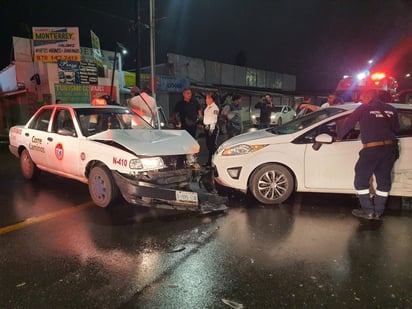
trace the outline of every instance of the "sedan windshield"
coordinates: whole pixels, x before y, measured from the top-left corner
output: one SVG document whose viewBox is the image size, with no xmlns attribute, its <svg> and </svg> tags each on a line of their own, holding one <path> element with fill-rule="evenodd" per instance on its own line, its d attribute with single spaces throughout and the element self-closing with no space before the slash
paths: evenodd
<svg viewBox="0 0 412 309">
<path fill-rule="evenodd" d="M 272 111 L 273 112 L 277 113 L 282 112 L 283 107 L 281 106 L 273 106 Z"/>
<path fill-rule="evenodd" d="M 304 129 L 325 119 L 329 117 L 346 111 L 345 109 L 339 108 L 327 108 L 325 109 L 321 109 L 317 111 L 308 114 L 300 118 L 295 119 L 282 125 L 270 129 L 271 132 L 275 134 L 290 134 Z"/>
<path fill-rule="evenodd" d="M 75 109 L 76 115 L 81 128 L 82 134 L 87 137 L 110 129 L 151 129 L 154 128 L 141 117 L 127 108 L 120 108 L 116 109 L 112 108 L 82 108 L 80 109 Z"/>
</svg>

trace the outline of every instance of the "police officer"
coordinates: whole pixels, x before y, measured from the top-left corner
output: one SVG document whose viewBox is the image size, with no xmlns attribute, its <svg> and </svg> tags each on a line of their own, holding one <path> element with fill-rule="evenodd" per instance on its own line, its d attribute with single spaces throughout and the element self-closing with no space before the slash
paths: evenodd
<svg viewBox="0 0 412 309">
<path fill-rule="evenodd" d="M 219 114 L 219 109 L 216 103 L 217 95 L 209 92 L 206 96 L 206 103 L 207 105 L 204 110 L 203 122 L 205 130 L 206 138 L 206 145 L 209 151 L 208 160 L 206 164 L 207 168 L 211 166 L 211 161 L 213 154 L 217 148 L 217 138 L 219 133 L 219 129 L 217 125 L 218 118 Z"/>
<path fill-rule="evenodd" d="M 354 186 L 357 191 L 361 209 L 353 209 L 352 214 L 357 217 L 370 220 L 377 219 L 383 214 L 386 202 L 391 186 L 391 173 L 393 166 L 399 155 L 397 141 L 394 134 L 399 130 L 398 115 L 396 109 L 390 105 L 383 102 L 379 99 L 378 90 L 365 90 L 361 95 L 360 99 L 363 104 L 354 111 L 344 123 L 338 138 L 342 139 L 359 121 L 361 138 L 363 147 L 359 153 L 359 158 L 355 166 L 355 173 Z M 370 179 L 374 173 L 377 184 L 377 186 L 374 198 L 372 200 L 369 193 Z"/>
</svg>

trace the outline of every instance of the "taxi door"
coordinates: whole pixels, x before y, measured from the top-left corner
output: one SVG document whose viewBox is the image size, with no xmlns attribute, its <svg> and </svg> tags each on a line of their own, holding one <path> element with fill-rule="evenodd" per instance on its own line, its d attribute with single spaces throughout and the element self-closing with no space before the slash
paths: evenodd
<svg viewBox="0 0 412 309">
<path fill-rule="evenodd" d="M 23 129 L 23 131 L 21 134 L 21 142 L 28 150 L 33 161 L 36 165 L 42 168 L 48 168 L 47 155 L 47 138 L 49 134 L 48 130 L 52 113 L 54 108 L 44 108 L 34 116 L 27 129 Z"/>
<path fill-rule="evenodd" d="M 60 107 L 62 108 L 57 108 L 52 120 L 51 128 L 51 132 L 47 138 L 48 146 L 47 154 L 48 156 L 48 163 L 49 167 L 54 173 L 68 175 L 79 176 L 79 134 L 74 125 L 73 117 L 69 108 Z"/>
</svg>

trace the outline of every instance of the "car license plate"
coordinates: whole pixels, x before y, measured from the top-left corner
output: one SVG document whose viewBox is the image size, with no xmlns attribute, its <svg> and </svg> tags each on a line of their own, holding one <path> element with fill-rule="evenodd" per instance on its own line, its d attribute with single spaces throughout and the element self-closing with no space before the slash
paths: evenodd
<svg viewBox="0 0 412 309">
<path fill-rule="evenodd" d="M 179 202 L 181 202 L 193 204 L 198 204 L 198 195 L 196 192 L 182 191 L 176 191 L 176 200 Z"/>
</svg>

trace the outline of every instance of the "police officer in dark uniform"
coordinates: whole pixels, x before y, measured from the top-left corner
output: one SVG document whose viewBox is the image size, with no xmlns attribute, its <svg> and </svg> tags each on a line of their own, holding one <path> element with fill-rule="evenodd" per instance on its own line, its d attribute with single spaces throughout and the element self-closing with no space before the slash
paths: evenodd
<svg viewBox="0 0 412 309">
<path fill-rule="evenodd" d="M 391 173 L 393 166 L 399 155 L 399 151 L 395 134 L 399 129 L 398 115 L 396 109 L 390 105 L 385 103 L 380 100 L 378 90 L 365 90 L 361 95 L 360 99 L 363 104 L 354 111 L 344 123 L 338 138 L 341 139 L 359 122 L 360 127 L 361 139 L 363 147 L 359 154 L 359 158 L 355 166 L 355 173 L 354 186 L 357 191 L 361 209 L 353 209 L 352 214 L 357 217 L 370 220 L 377 219 L 383 214 L 388 194 L 391 188 Z M 374 173 L 377 184 L 375 195 L 372 200 L 369 193 L 370 179 Z"/>
</svg>

